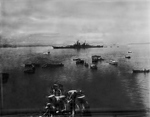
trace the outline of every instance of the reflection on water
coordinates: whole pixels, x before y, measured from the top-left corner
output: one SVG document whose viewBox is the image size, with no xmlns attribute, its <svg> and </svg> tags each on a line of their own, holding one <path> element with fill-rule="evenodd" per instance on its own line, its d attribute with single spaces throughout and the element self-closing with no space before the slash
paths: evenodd
<svg viewBox="0 0 150 117">
<path fill-rule="evenodd" d="M 10 73 L 10 78 L 7 84 L 4 84 L 4 108 L 42 108 L 46 101 L 45 96 L 48 95 L 50 86 L 56 81 L 57 81 L 63 84 L 66 90 L 73 89 L 82 89 L 86 95 L 92 109 L 93 108 L 128 109 L 132 109 L 149 108 L 149 91 L 150 87 L 149 83 L 150 73 L 144 74 L 143 73 L 137 74 L 133 74 L 132 69 L 146 68 L 150 68 L 149 64 L 150 62 L 150 52 L 147 45 L 137 45 L 141 47 L 140 48 L 134 45 L 128 45 L 128 47 L 124 46 L 116 47 L 99 48 L 80 50 L 69 49 L 55 50 L 49 47 L 23 48 L 1 48 L 1 58 L 0 71 L 6 71 Z M 37 61 L 43 64 L 48 61 L 49 62 L 56 61 L 54 60 L 64 63 L 65 67 L 55 68 L 44 68 L 46 69 L 40 67 L 35 69 L 35 74 L 24 74 L 23 71 L 24 70 L 23 63 L 31 61 Z M 76 65 L 72 59 L 78 57 L 83 59 L 91 65 L 91 55 L 101 55 L 105 60 L 101 62 L 97 63 L 98 69 L 94 71 L 81 65 Z M 118 66 L 114 66 L 107 63 L 112 59 L 118 61 Z M 130 55 L 132 59 L 126 59 L 124 55 Z M 42 53 L 50 51 L 51 53 L 49 56 Z M 132 53 L 128 53 L 128 51 L 132 51 Z"/>
</svg>

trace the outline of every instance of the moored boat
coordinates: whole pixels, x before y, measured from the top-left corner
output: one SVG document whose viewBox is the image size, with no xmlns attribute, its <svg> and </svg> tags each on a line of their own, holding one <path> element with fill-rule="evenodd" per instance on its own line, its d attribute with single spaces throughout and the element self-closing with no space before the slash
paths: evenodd
<svg viewBox="0 0 150 117">
<path fill-rule="evenodd" d="M 98 58 L 102 56 L 99 55 L 92 55 L 92 58 Z"/>
<path fill-rule="evenodd" d="M 28 74 L 32 74 L 35 73 L 35 66 L 31 63 L 26 63 L 28 64 L 24 64 L 25 70 L 24 68 L 24 73 Z"/>
<path fill-rule="evenodd" d="M 41 66 L 40 63 L 33 63 L 35 62 L 31 63 L 36 67 L 40 67 Z"/>
<path fill-rule="evenodd" d="M 92 62 L 98 62 L 99 61 L 99 57 L 102 57 L 98 55 L 93 55 L 92 58 Z"/>
<path fill-rule="evenodd" d="M 91 64 L 90 67 L 92 69 L 97 69 L 97 65 L 95 64 Z"/>
<path fill-rule="evenodd" d="M 98 58 L 92 58 L 92 63 L 95 63 L 99 61 Z"/>
<path fill-rule="evenodd" d="M 29 74 L 34 74 L 35 72 L 35 67 L 30 67 L 32 68 L 28 68 L 24 70 L 24 73 Z"/>
<path fill-rule="evenodd" d="M 84 60 L 80 59 L 78 60 L 76 60 L 76 64 L 84 64 Z"/>
<path fill-rule="evenodd" d="M 26 63 L 25 62 L 24 67 L 40 67 L 40 63 L 36 63 L 32 62 L 34 63 Z"/>
<path fill-rule="evenodd" d="M 98 58 L 99 61 L 103 61 L 105 59 L 101 57 Z"/>
<path fill-rule="evenodd" d="M 118 63 L 119 62 L 112 60 L 110 60 L 109 64 L 114 65 L 116 65 L 117 67 Z"/>
<path fill-rule="evenodd" d="M 43 53 L 45 55 L 50 55 L 50 51 Z"/>
<path fill-rule="evenodd" d="M 85 67 L 88 67 L 90 65 L 86 62 L 84 63 Z"/>
<path fill-rule="evenodd" d="M 65 65 L 62 63 L 46 63 L 48 64 L 44 64 L 42 67 L 42 68 L 53 67 L 63 67 Z"/>
<path fill-rule="evenodd" d="M 24 67 L 32 67 L 34 65 L 31 63 L 26 63 L 25 62 Z"/>
<path fill-rule="evenodd" d="M 135 69 L 131 71 L 133 71 L 133 73 L 146 73 L 150 72 L 150 69 L 145 69 L 137 70 L 139 69 Z"/>
<path fill-rule="evenodd" d="M 125 56 L 125 58 L 130 59 L 132 57 L 130 56 Z"/>
<path fill-rule="evenodd" d="M 82 60 L 80 58 L 74 58 L 73 61 L 75 61 Z"/>
<path fill-rule="evenodd" d="M 105 59 L 100 56 L 98 55 L 93 55 L 92 58 L 92 62 L 104 61 L 103 60 Z"/>
</svg>

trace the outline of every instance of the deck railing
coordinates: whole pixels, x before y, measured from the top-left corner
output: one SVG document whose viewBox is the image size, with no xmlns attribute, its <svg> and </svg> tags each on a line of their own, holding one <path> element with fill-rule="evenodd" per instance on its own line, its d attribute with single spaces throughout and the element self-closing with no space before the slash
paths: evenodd
<svg viewBox="0 0 150 117">
<path fill-rule="evenodd" d="M 146 115 L 150 112 L 147 108 L 147 110 L 106 110 L 94 109 L 90 109 L 90 112 L 92 116 L 101 116 L 106 117 L 104 116 L 117 117 L 122 117 L 126 116 L 135 117 L 146 117 Z M 33 116 L 37 115 L 35 116 L 39 115 L 37 116 L 43 115 L 44 111 L 43 109 L 7 109 L 7 110 L 5 109 L 4 111 L 4 109 L 0 111 L 0 116 L 13 115 L 35 115 Z M 76 112 L 77 116 L 78 115 L 82 112 L 77 111 L 79 112 Z M 83 116 L 89 116 L 88 114 L 84 114 Z"/>
</svg>

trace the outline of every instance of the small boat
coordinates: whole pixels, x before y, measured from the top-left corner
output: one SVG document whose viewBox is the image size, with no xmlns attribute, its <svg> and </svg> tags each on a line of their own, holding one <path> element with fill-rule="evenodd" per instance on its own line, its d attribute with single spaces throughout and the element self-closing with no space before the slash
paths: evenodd
<svg viewBox="0 0 150 117">
<path fill-rule="evenodd" d="M 65 65 L 62 63 L 47 63 L 49 64 L 45 64 L 41 67 L 43 68 L 52 67 L 63 67 Z"/>
<path fill-rule="evenodd" d="M 130 59 L 132 57 L 130 56 L 125 56 L 125 58 Z"/>
<path fill-rule="evenodd" d="M 150 72 L 150 69 L 143 69 L 141 70 L 132 70 L 134 74 L 135 73 L 146 73 Z"/>
<path fill-rule="evenodd" d="M 97 69 L 97 65 L 95 64 L 91 64 L 90 67 L 92 69 Z"/>
<path fill-rule="evenodd" d="M 31 63 L 36 67 L 40 67 L 41 66 L 40 63 Z"/>
<path fill-rule="evenodd" d="M 38 63 L 28 63 L 24 64 L 24 67 L 40 67 L 40 64 Z"/>
<path fill-rule="evenodd" d="M 119 62 L 112 60 L 110 60 L 109 64 L 114 65 L 116 65 L 117 67 L 118 63 Z"/>
<path fill-rule="evenodd" d="M 105 59 L 101 57 L 98 58 L 99 61 L 103 61 Z"/>
<path fill-rule="evenodd" d="M 34 74 L 35 72 L 35 68 L 27 68 L 29 69 L 25 69 L 24 72 L 24 73 L 29 74 Z"/>
<path fill-rule="evenodd" d="M 97 58 L 93 58 L 92 61 L 92 63 L 97 63 L 99 60 Z"/>
<path fill-rule="evenodd" d="M 93 55 L 92 58 L 98 58 L 102 56 L 99 55 Z"/>
<path fill-rule="evenodd" d="M 24 64 L 24 67 L 33 67 L 33 64 L 31 63 L 28 63 Z"/>
<path fill-rule="evenodd" d="M 88 68 L 89 64 L 85 62 L 84 64 L 86 68 L 87 66 Z"/>
<path fill-rule="evenodd" d="M 132 51 L 128 51 L 128 53 L 132 53 Z"/>
<path fill-rule="evenodd" d="M 100 57 L 102 56 L 97 55 L 93 55 L 92 58 L 92 62 L 98 62 Z"/>
<path fill-rule="evenodd" d="M 92 58 L 92 62 L 96 62 L 104 60 L 101 56 L 97 55 L 93 55 Z"/>
<path fill-rule="evenodd" d="M 82 60 L 80 58 L 74 58 L 73 61 L 75 61 Z"/>
<path fill-rule="evenodd" d="M 50 54 L 50 51 L 48 51 L 47 54 Z"/>
<path fill-rule="evenodd" d="M 50 51 L 43 53 L 45 55 L 50 55 Z"/>
<path fill-rule="evenodd" d="M 84 64 L 84 60 L 80 59 L 81 60 L 77 60 L 76 63 L 77 64 Z"/>
<path fill-rule="evenodd" d="M 25 64 L 25 68 L 24 73 L 31 74 L 35 73 L 35 66 L 31 63 L 27 63 L 29 64 Z"/>
</svg>

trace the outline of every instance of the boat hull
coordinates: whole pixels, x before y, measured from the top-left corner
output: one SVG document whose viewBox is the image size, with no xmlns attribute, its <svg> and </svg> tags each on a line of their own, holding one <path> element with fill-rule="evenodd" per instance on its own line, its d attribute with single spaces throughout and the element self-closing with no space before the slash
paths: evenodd
<svg viewBox="0 0 150 117">
<path fill-rule="evenodd" d="M 53 46 L 53 49 L 82 49 L 95 48 L 103 48 L 103 46 L 93 46 L 81 47 L 66 47 L 68 46 L 64 47 L 61 47 Z"/>
<path fill-rule="evenodd" d="M 149 73 L 150 72 L 149 68 L 148 70 L 133 70 L 133 73 Z"/>
<path fill-rule="evenodd" d="M 43 68 L 52 67 L 63 67 L 65 65 L 61 63 L 54 63 L 52 64 L 45 64 L 41 67 Z"/>
</svg>

